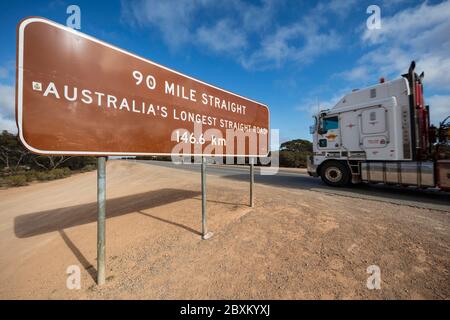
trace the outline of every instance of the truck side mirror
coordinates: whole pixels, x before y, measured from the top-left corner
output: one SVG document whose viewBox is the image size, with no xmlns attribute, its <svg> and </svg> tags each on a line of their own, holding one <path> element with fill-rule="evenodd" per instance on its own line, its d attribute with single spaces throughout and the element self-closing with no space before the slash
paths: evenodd
<svg viewBox="0 0 450 320">
<path fill-rule="evenodd" d="M 310 134 L 314 134 L 318 128 L 318 121 L 317 116 L 313 116 L 314 121 L 313 125 L 310 126 Z"/>
</svg>

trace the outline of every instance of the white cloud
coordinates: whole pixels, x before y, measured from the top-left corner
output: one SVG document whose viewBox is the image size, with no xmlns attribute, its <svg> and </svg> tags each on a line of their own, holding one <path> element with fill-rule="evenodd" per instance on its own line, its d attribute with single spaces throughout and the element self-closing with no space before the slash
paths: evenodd
<svg viewBox="0 0 450 320">
<path fill-rule="evenodd" d="M 363 79 L 365 80 L 369 78 L 370 77 L 368 69 L 364 66 L 357 66 L 352 69 L 338 74 L 336 75 L 345 78 L 345 80 L 355 82 L 359 81 Z"/>
<path fill-rule="evenodd" d="M 235 11 L 233 18 L 239 20 L 239 27 L 248 32 L 257 32 L 259 33 L 269 28 L 276 12 L 284 4 L 284 0 L 263 0 L 260 5 L 256 5 L 252 4 L 239 0 L 233 0 L 224 2 L 228 8 Z"/>
<path fill-rule="evenodd" d="M 217 53 L 233 53 L 234 57 L 241 55 L 246 46 L 249 33 L 260 30 L 262 26 L 268 24 L 271 18 L 275 0 L 266 0 L 259 6 L 249 4 L 239 0 L 220 2 L 209 0 L 173 0 L 161 1 L 141 0 L 136 2 L 122 1 L 122 20 L 127 23 L 141 27 L 150 27 L 159 31 L 166 45 L 172 49 L 177 49 L 185 45 L 197 45 Z M 204 20 L 204 16 L 211 18 Z M 202 20 L 198 19 L 202 15 Z"/>
<path fill-rule="evenodd" d="M 296 64 L 308 64 L 320 56 L 341 47 L 341 37 L 332 29 L 328 31 L 323 31 L 321 27 L 326 23 L 323 17 L 321 20 L 322 14 L 322 10 L 312 10 L 310 15 L 306 14 L 301 21 L 287 26 L 278 27 L 273 34 L 269 35 L 262 39 L 260 47 L 247 57 L 241 59 L 243 66 L 249 69 L 268 69 L 276 67 L 280 67 L 286 62 L 292 62 Z"/>
<path fill-rule="evenodd" d="M 422 58 L 418 59 L 418 65 L 420 69 L 425 71 L 425 78 L 424 83 L 432 89 L 445 90 L 449 91 L 450 87 L 450 56 L 435 55 L 430 53 L 423 56 Z"/>
<path fill-rule="evenodd" d="M 222 49 L 226 44 L 226 40 L 232 40 L 232 45 L 245 43 L 249 33 L 254 32 L 260 32 L 265 28 L 269 26 L 277 7 L 281 5 L 284 1 L 270 0 L 263 0 L 259 6 L 239 0 L 233 0 L 222 2 L 210 0 L 169 0 L 163 1 L 141 0 L 132 2 L 122 0 L 122 22 L 141 27 L 151 27 L 160 31 L 163 39 L 169 47 L 174 48 L 190 43 L 195 45 L 198 41 L 212 51 L 231 51 Z M 202 12 L 205 13 L 203 20 L 197 19 Z M 204 17 L 210 18 L 208 22 Z"/>
<path fill-rule="evenodd" d="M 332 1 L 323 2 L 319 2 L 315 10 L 316 11 L 323 13 L 325 13 L 329 12 L 335 14 L 339 18 L 344 18 L 349 15 L 350 11 L 354 8 L 357 2 L 357 0 L 330 0 Z"/>
<path fill-rule="evenodd" d="M 13 86 L 1 85 L 0 83 L 0 115 L 5 119 L 10 119 L 14 118 L 15 102 L 15 90 Z"/>
<path fill-rule="evenodd" d="M 6 130 L 12 133 L 16 133 L 17 131 L 14 112 L 15 108 L 15 90 L 13 86 L 1 85 L 0 83 L 0 131 Z"/>
<path fill-rule="evenodd" d="M 299 112 L 308 117 L 313 117 L 311 116 L 315 115 L 321 110 L 329 109 L 330 107 L 329 106 L 330 102 L 328 101 L 320 102 L 320 100 L 311 98 L 307 98 L 307 99 L 302 100 L 296 108 L 295 106 L 295 110 Z"/>
<path fill-rule="evenodd" d="M 406 73 L 413 58 L 404 50 L 394 47 L 382 47 L 371 51 L 361 57 L 358 61 L 355 67 L 338 75 L 342 76 L 347 80 L 356 82 L 360 85 L 367 85 L 376 83 L 379 78 L 383 77 L 387 79 L 397 78 L 401 74 Z M 422 62 L 417 66 L 422 70 Z"/>
<path fill-rule="evenodd" d="M 384 76 L 390 78 L 406 72 L 411 61 L 416 59 L 416 64 L 419 71 L 425 70 L 425 80 L 428 88 L 438 90 L 447 90 L 450 86 L 450 57 L 448 53 L 450 49 L 450 0 L 438 4 L 432 5 L 426 2 L 418 6 L 406 9 L 388 17 L 382 16 L 382 27 L 378 30 L 371 30 L 365 29 L 362 36 L 362 41 L 372 49 L 360 59 L 354 69 L 348 71 L 343 75 L 354 75 L 354 80 L 361 80 L 369 74 L 377 77 Z"/>
<path fill-rule="evenodd" d="M 5 130 L 11 133 L 16 134 L 18 130 L 17 129 L 16 123 L 15 120 L 8 119 L 4 119 L 0 114 L 0 132 L 4 130 Z"/>
<path fill-rule="evenodd" d="M 390 10 L 401 5 L 404 5 L 415 1 L 417 0 L 382 0 L 380 6 L 382 9 L 383 10 L 385 9 Z"/>
<path fill-rule="evenodd" d="M 162 38 L 169 47 L 176 48 L 185 45 L 196 45 L 216 53 L 228 54 L 245 67 L 251 69 L 268 69 L 280 67 L 286 62 L 291 62 L 295 64 L 304 64 L 309 63 L 317 57 L 339 47 L 340 39 L 334 30 L 322 30 L 327 22 L 326 15 L 330 13 L 340 17 L 346 16 L 356 0 L 334 0 L 329 3 L 320 3 L 308 12 L 302 12 L 302 17 L 299 21 L 284 25 L 281 20 L 274 30 L 273 26 L 276 13 L 285 1 L 265 0 L 256 5 L 240 0 L 232 0 L 224 2 L 220 2 L 209 0 L 174 0 L 160 1 L 140 0 L 134 2 L 122 1 L 122 21 L 142 27 L 150 27 L 160 31 Z"/>
<path fill-rule="evenodd" d="M 224 19 L 219 21 L 218 23 L 211 28 L 204 27 L 200 27 L 197 31 L 197 41 L 213 51 L 218 52 L 232 52 L 236 50 L 241 50 L 246 47 L 247 41 L 244 33 L 242 33 L 239 29 L 235 28 L 229 20 Z"/>
<path fill-rule="evenodd" d="M 157 1 L 139 0 L 134 2 L 122 0 L 122 20 L 127 23 L 132 24 L 136 24 L 141 27 L 150 26 L 158 29 L 167 45 L 171 47 L 177 47 L 183 45 L 191 40 L 191 28 L 194 18 L 195 12 L 202 7 L 214 2 L 205 0 L 173 0 Z"/>
<path fill-rule="evenodd" d="M 318 111 L 330 109 L 334 107 L 343 97 L 352 90 L 348 88 L 343 88 L 339 90 L 328 99 L 323 100 L 318 96 L 315 98 L 309 97 L 302 100 L 295 109 L 303 113 L 305 112 L 311 116 L 312 116 L 318 113 Z"/>
<path fill-rule="evenodd" d="M 13 72 L 15 68 L 15 61 L 13 60 L 8 61 L 4 62 L 2 66 L 0 66 L 0 79 L 7 79 L 14 74 L 13 73 Z"/>
<path fill-rule="evenodd" d="M 450 115 L 450 95 L 433 95 L 427 98 L 426 99 L 426 104 L 430 105 L 430 117 L 431 121 L 434 125 L 438 126 L 440 122 L 444 120 L 444 118 Z"/>
<path fill-rule="evenodd" d="M 381 29 L 374 29 L 372 30 L 366 29 L 363 35 L 363 40 L 366 40 L 372 43 L 380 43 L 387 40 L 396 40 L 402 43 L 409 43 L 414 46 L 421 46 L 421 44 L 414 43 L 412 40 L 418 36 L 420 37 L 423 32 L 430 32 L 436 27 L 449 21 L 450 3 L 447 1 L 442 3 L 434 5 L 430 5 L 426 2 L 417 7 L 409 8 L 402 11 L 390 17 L 386 17 L 382 16 L 382 25 Z"/>
</svg>

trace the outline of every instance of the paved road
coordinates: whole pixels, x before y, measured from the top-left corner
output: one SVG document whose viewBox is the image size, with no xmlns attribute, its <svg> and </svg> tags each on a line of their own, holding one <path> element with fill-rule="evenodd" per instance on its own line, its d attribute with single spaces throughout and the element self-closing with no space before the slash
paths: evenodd
<svg viewBox="0 0 450 320">
<path fill-rule="evenodd" d="M 450 194 L 433 189 L 421 190 L 414 188 L 409 188 L 380 185 L 371 185 L 363 184 L 355 186 L 343 188 L 335 188 L 329 187 L 322 182 L 320 178 L 314 178 L 302 173 L 293 172 L 288 169 L 280 169 L 276 175 L 260 175 L 260 167 L 255 167 L 255 183 L 259 183 L 275 187 L 295 189 L 298 190 L 305 189 L 313 191 L 344 196 L 388 202 L 403 205 L 445 211 L 450 212 Z M 249 179 L 249 167 L 214 165 L 207 165 L 207 173 L 223 177 L 228 179 L 245 180 Z M 137 161 L 146 164 L 199 172 L 201 166 L 197 164 L 188 164 L 176 165 L 170 162 L 150 161 Z"/>
</svg>

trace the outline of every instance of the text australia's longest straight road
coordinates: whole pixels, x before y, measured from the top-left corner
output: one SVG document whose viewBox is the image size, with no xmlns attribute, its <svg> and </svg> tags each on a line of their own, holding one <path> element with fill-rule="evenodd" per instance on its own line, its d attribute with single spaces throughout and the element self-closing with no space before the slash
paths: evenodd
<svg viewBox="0 0 450 320">
<path fill-rule="evenodd" d="M 269 140 L 269 111 L 267 106 L 192 78 L 76 31 L 43 18 L 31 17 L 20 22 L 17 29 L 17 42 L 16 119 L 21 140 L 27 148 L 36 153 L 45 154 L 90 155 L 123 155 L 172 154 L 176 153 L 202 155 L 267 156 Z M 227 139 L 230 132 L 244 135 L 244 148 L 238 148 L 239 143 L 233 144 L 235 138 Z M 250 147 L 250 134 L 257 139 L 257 148 Z M 178 147 L 188 145 L 188 149 Z"/>
</svg>

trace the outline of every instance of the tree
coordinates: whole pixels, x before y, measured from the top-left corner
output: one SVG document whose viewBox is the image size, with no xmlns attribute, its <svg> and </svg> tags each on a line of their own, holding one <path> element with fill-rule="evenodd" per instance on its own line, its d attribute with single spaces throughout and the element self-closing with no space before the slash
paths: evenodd
<svg viewBox="0 0 450 320">
<path fill-rule="evenodd" d="M 307 152 L 311 153 L 313 148 L 312 149 L 312 144 L 310 141 L 301 139 L 296 139 L 294 140 L 288 141 L 281 144 L 280 149 L 280 151 L 288 151 L 304 153 Z"/>
<path fill-rule="evenodd" d="M 0 136 L 0 160 L 3 164 L 3 167 L 12 170 L 17 170 L 21 164 L 25 162 L 31 155 L 31 154 L 18 140 L 16 136 L 4 130 Z"/>
<path fill-rule="evenodd" d="M 34 163 L 39 167 L 45 170 L 53 170 L 57 168 L 65 162 L 71 159 L 73 157 L 61 156 L 47 156 L 37 155 L 39 156 L 35 156 L 32 158 Z"/>
<path fill-rule="evenodd" d="M 87 166 L 96 166 L 97 164 L 97 159 L 96 157 L 88 156 L 74 156 L 69 159 L 62 164 L 61 166 L 70 168 L 72 170 L 78 170 L 83 168 Z"/>
<path fill-rule="evenodd" d="M 280 161 L 280 167 L 306 167 L 307 161 L 307 157 L 312 154 L 312 143 L 309 141 L 301 139 L 296 139 L 294 140 L 288 141 L 281 144 L 280 149 L 279 157 Z"/>
<path fill-rule="evenodd" d="M 0 134 L 0 168 L 7 168 L 7 170 L 17 171 L 20 166 L 27 166 L 31 168 L 42 170 L 52 170 L 61 167 L 67 167 L 73 170 L 78 170 L 83 168 L 88 165 L 96 165 L 96 157 L 80 157 L 36 155 L 27 150 L 22 144 L 18 136 L 5 131 Z"/>
</svg>

